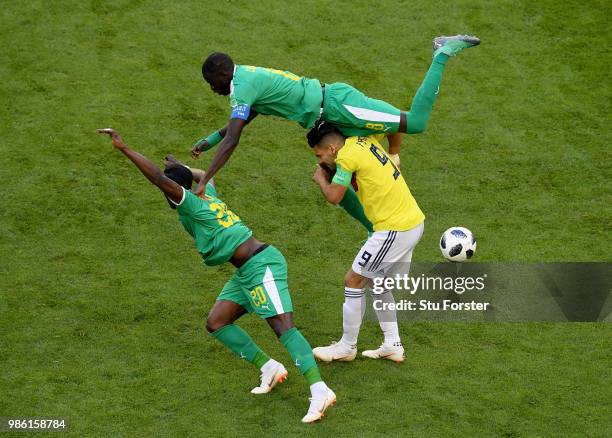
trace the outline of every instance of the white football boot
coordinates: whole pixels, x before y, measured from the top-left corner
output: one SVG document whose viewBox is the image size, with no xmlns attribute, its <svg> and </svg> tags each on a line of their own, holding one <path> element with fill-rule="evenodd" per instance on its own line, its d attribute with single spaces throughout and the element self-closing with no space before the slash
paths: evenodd
<svg viewBox="0 0 612 438">
<path fill-rule="evenodd" d="M 310 405 L 307 414 L 300 420 L 304 423 L 311 423 L 320 420 L 324 415 L 327 408 L 335 405 L 336 401 L 336 394 L 330 389 L 328 387 L 325 396 L 320 398 L 310 398 Z"/>
<path fill-rule="evenodd" d="M 272 363 L 268 364 L 271 366 L 265 366 L 263 367 L 259 386 L 252 389 L 250 393 L 257 394 L 265 394 L 270 392 L 276 385 L 284 382 L 287 378 L 288 373 L 284 366 L 280 363 L 271 359 Z"/>
<path fill-rule="evenodd" d="M 357 354 L 357 350 L 356 346 L 351 346 L 342 342 L 334 342 L 330 345 L 325 347 L 317 347 L 313 349 L 313 353 L 316 359 L 324 362 L 339 361 L 350 361 L 354 360 Z"/>
<path fill-rule="evenodd" d="M 405 359 L 405 354 L 404 349 L 401 342 L 395 342 L 392 344 L 382 344 L 378 349 L 374 350 L 366 350 L 362 352 L 363 356 L 374 359 L 386 359 L 391 360 L 397 363 L 402 363 Z"/>
</svg>

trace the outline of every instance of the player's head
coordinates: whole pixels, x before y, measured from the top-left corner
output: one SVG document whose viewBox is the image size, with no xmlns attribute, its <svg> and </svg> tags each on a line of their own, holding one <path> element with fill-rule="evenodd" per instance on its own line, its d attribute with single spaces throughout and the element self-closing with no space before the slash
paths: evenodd
<svg viewBox="0 0 612 438">
<path fill-rule="evenodd" d="M 325 121 L 317 121 L 312 129 L 307 133 L 307 140 L 309 145 L 319 160 L 319 164 L 324 164 L 331 168 L 335 168 L 335 160 L 338 150 L 343 147 L 346 138 L 344 136 L 332 123 Z"/>
<path fill-rule="evenodd" d="M 165 176 L 172 180 L 187 190 L 191 189 L 193 182 L 193 175 L 190 169 L 184 166 L 180 165 L 173 164 L 165 167 L 164 172 Z M 171 208 L 176 209 L 175 203 L 174 205 L 168 198 L 168 202 Z"/>
<path fill-rule="evenodd" d="M 230 84 L 233 78 L 234 68 L 234 63 L 230 56 L 224 53 L 214 52 L 206 58 L 202 65 L 202 74 L 205 80 L 210 86 L 215 93 L 226 96 L 230 94 Z"/>
</svg>

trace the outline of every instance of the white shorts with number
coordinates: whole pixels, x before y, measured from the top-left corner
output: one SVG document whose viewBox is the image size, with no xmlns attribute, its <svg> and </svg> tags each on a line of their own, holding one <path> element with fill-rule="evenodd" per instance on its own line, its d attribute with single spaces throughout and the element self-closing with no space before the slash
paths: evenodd
<svg viewBox="0 0 612 438">
<path fill-rule="evenodd" d="M 406 231 L 377 231 L 368 239 L 358 253 L 352 264 L 353 271 L 363 276 L 371 279 L 376 277 L 392 275 L 399 273 L 408 273 L 413 250 L 419 241 L 423 233 L 424 227 L 424 222 L 411 229 Z"/>
</svg>

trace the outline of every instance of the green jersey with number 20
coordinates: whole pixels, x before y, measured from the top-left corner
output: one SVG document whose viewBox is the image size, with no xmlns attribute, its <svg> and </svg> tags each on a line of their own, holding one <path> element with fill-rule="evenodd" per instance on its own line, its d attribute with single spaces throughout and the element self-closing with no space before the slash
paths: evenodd
<svg viewBox="0 0 612 438">
<path fill-rule="evenodd" d="M 290 72 L 268 68 L 240 65 L 236 65 L 233 78 L 230 87 L 230 104 L 232 108 L 231 118 L 248 119 L 251 109 L 262 115 L 273 115 L 298 122 L 303 128 L 311 128 L 319 117 L 322 100 L 321 84 L 318 80 L 298 76 Z"/>
<path fill-rule="evenodd" d="M 180 222 L 188 233 L 194 238 L 196 247 L 206 265 L 212 266 L 222 264 L 230 259 L 239 245 L 243 243 L 252 236 L 252 232 L 240 219 L 237 215 L 227 209 L 225 203 L 216 197 L 216 191 L 213 185 L 209 183 L 206 188 L 204 198 L 199 198 L 190 191 L 183 188 L 183 198 L 177 205 L 177 210 Z"/>
</svg>

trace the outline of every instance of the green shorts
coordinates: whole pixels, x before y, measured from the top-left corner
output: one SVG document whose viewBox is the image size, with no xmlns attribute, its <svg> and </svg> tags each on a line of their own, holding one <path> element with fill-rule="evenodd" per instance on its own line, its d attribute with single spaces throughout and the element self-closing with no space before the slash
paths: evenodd
<svg viewBox="0 0 612 438">
<path fill-rule="evenodd" d="M 227 300 L 235 302 L 251 313 L 255 313 L 263 319 L 293 311 L 287 280 L 287 264 L 282 254 L 274 247 L 270 245 L 259 253 L 251 257 L 246 263 L 236 270 L 234 274 L 225 285 L 216 300 Z"/>
<path fill-rule="evenodd" d="M 366 136 L 376 134 L 391 134 L 399 131 L 401 111 L 386 102 L 368 97 L 350 85 L 343 83 L 325 84 L 325 92 L 322 119 L 334 123 L 345 136 Z"/>
</svg>

